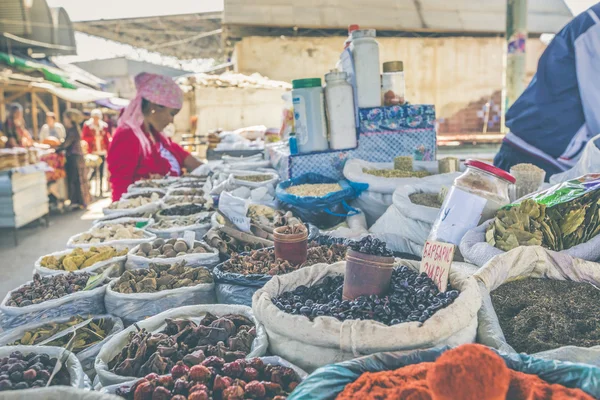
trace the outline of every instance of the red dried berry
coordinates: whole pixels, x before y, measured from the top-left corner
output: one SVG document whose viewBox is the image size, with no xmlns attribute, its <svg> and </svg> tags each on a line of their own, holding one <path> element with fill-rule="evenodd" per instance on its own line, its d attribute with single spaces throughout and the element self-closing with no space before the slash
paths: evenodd
<svg viewBox="0 0 600 400">
<path fill-rule="evenodd" d="M 228 377 L 224 377 L 220 375 L 216 375 L 213 385 L 213 391 L 222 391 L 232 385 L 232 379 Z"/>
<path fill-rule="evenodd" d="M 189 392 L 190 394 L 197 391 L 204 391 L 208 392 L 208 389 L 206 385 L 202 384 L 196 384 L 189 389 Z"/>
<path fill-rule="evenodd" d="M 223 391 L 222 395 L 222 399 L 225 400 L 243 400 L 244 398 L 245 393 L 244 389 L 239 386 L 230 386 Z"/>
<path fill-rule="evenodd" d="M 36 371 L 32 369 L 29 369 L 23 372 L 23 378 L 25 381 L 29 381 L 31 382 L 35 380 L 37 376 L 37 372 Z"/>
<path fill-rule="evenodd" d="M 144 378 L 149 381 L 153 381 L 158 379 L 159 377 L 160 376 L 156 373 L 151 373 L 147 375 Z"/>
<path fill-rule="evenodd" d="M 259 373 L 257 370 L 251 367 L 246 367 L 243 372 L 243 379 L 247 382 L 254 381 L 258 379 Z"/>
<path fill-rule="evenodd" d="M 212 367 L 216 368 L 221 369 L 225 363 L 225 359 L 215 356 L 211 356 L 207 358 L 200 364 L 207 367 Z"/>
<path fill-rule="evenodd" d="M 278 384 L 271 382 L 263 382 L 265 381 L 261 382 L 263 384 L 268 395 L 273 396 L 283 393 L 282 387 Z"/>
<path fill-rule="evenodd" d="M 222 373 L 230 377 L 235 378 L 241 377 L 244 371 L 242 365 L 236 361 L 232 362 L 224 365 L 222 369 Z"/>
<path fill-rule="evenodd" d="M 171 374 L 174 380 L 182 377 L 188 374 L 189 370 L 189 366 L 188 368 L 183 362 L 179 361 L 171 370 Z"/>
<path fill-rule="evenodd" d="M 176 395 L 172 397 L 171 400 L 187 400 L 185 396 L 181 395 Z"/>
<path fill-rule="evenodd" d="M 189 382 L 184 378 L 180 378 L 175 381 L 173 390 L 174 394 L 180 394 L 182 395 L 187 393 L 188 389 L 190 386 Z"/>
<path fill-rule="evenodd" d="M 138 385 L 134 393 L 134 400 L 151 400 L 152 398 L 153 393 L 154 389 L 154 385 L 150 382 L 146 381 Z"/>
<path fill-rule="evenodd" d="M 158 385 L 169 388 L 170 389 L 173 387 L 174 383 L 172 376 L 168 375 L 163 375 L 158 378 Z"/>
<path fill-rule="evenodd" d="M 187 400 L 209 400 L 209 395 L 207 391 L 195 391 L 197 392 L 190 393 L 190 394 L 187 398 Z"/>
<path fill-rule="evenodd" d="M 246 363 L 248 367 L 251 367 L 260 372 L 264 370 L 265 366 L 264 362 L 259 358 L 253 358 L 249 360 L 248 359 Z"/>
<path fill-rule="evenodd" d="M 266 395 L 266 390 L 264 386 L 261 382 L 257 381 L 253 381 L 248 383 L 245 387 L 245 391 L 247 396 L 253 399 L 262 399 L 267 396 Z"/>
<path fill-rule="evenodd" d="M 212 375 L 210 370 L 206 367 L 202 365 L 196 365 L 192 367 L 191 367 L 189 371 L 189 378 L 194 381 L 201 382 L 205 382 L 209 381 Z"/>
<path fill-rule="evenodd" d="M 170 390 L 164 387 L 156 387 L 153 392 L 152 396 L 152 400 L 170 400 L 172 396 Z"/>
</svg>

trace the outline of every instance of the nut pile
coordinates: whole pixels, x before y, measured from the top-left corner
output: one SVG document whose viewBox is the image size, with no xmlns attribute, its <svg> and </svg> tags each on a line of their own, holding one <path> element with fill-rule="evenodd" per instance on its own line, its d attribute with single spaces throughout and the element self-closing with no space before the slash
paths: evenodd
<svg viewBox="0 0 600 400">
<path fill-rule="evenodd" d="M 144 243 L 139 246 L 135 255 L 148 258 L 173 258 L 190 254 L 207 253 L 208 251 L 202 243 L 198 242 L 191 248 L 188 245 L 183 239 L 174 239 L 174 238 L 167 240 L 159 238 L 150 243 Z"/>
<path fill-rule="evenodd" d="M 393 257 L 392 251 L 387 248 L 386 243 L 378 239 L 374 239 L 370 236 L 368 236 L 357 242 L 352 242 L 349 247 L 354 251 L 369 255 L 384 257 Z"/>
<path fill-rule="evenodd" d="M 153 203 L 158 201 L 162 196 L 155 192 L 154 192 L 149 195 L 145 194 L 141 194 L 137 196 L 131 197 L 124 199 L 111 203 L 108 208 L 112 210 L 119 209 L 130 209 L 139 207 L 148 204 Z"/>
<path fill-rule="evenodd" d="M 127 255 L 128 249 L 117 251 L 114 247 L 108 246 L 103 247 L 92 247 L 88 250 L 86 250 L 79 248 L 74 249 L 71 253 L 58 257 L 51 255 L 43 257 L 40 264 L 43 267 L 55 270 L 74 271 L 90 267 L 99 262 L 108 260 L 112 258 Z"/>
<path fill-rule="evenodd" d="M 335 192 L 341 191 L 342 187 L 337 183 L 332 184 L 303 184 L 289 187 L 285 190 L 287 193 L 301 197 L 322 197 Z"/>
<path fill-rule="evenodd" d="M 126 226 L 119 224 L 112 224 L 94 228 L 75 237 L 73 241 L 76 244 L 93 244 L 125 239 L 140 239 L 144 238 L 144 231 L 140 229 L 137 229 L 131 226 L 126 227 Z"/>
<path fill-rule="evenodd" d="M 161 210 L 157 215 L 164 216 L 187 216 L 197 214 L 201 212 L 206 211 L 206 207 L 201 205 L 193 204 L 187 204 L 183 205 L 178 205 Z"/>
<path fill-rule="evenodd" d="M 111 319 L 97 318 L 77 330 L 76 337 L 71 346 L 71 351 L 75 354 L 105 339 L 108 334 L 113 327 L 114 323 Z M 61 323 L 52 322 L 38 327 L 24 333 L 22 337 L 10 345 L 36 345 L 49 338 L 59 333 L 83 322 L 87 319 L 80 316 L 73 316 L 67 322 Z M 67 334 L 47 344 L 49 346 L 65 347 L 72 338 L 72 334 Z"/>
<path fill-rule="evenodd" d="M 213 278 L 212 273 L 206 269 L 201 267 L 197 268 L 186 267 L 184 262 L 172 265 L 166 264 L 151 264 L 148 269 L 140 269 L 129 271 L 125 271 L 121 277 L 116 281 L 112 288 L 113 291 L 126 294 L 141 293 L 153 293 L 161 291 L 193 286 L 200 284 L 213 283 Z"/>
<path fill-rule="evenodd" d="M 245 316 L 231 314 L 220 317 L 207 313 L 199 325 L 189 319 L 166 319 L 166 328 L 159 333 L 151 333 L 143 329 L 130 333 L 128 343 L 114 359 L 109 362 L 109 370 L 121 376 L 143 377 L 151 373 L 162 374 L 168 373 L 179 361 L 183 362 L 182 368 L 200 364 L 210 367 L 245 358 L 251 351 L 253 342 L 256 336 L 256 329 L 253 322 Z M 175 373 L 174 379 L 178 378 Z"/>
<path fill-rule="evenodd" d="M 11 292 L 10 297 L 6 305 L 12 307 L 25 307 L 51 300 L 57 299 L 82 290 L 86 287 L 88 280 L 92 275 L 86 272 L 80 273 L 71 273 L 42 277 L 38 274 L 34 274 L 32 282 L 17 289 Z"/>
<path fill-rule="evenodd" d="M 8 357 L 3 357 L 0 361 L 0 391 L 19 390 L 34 388 L 42 388 L 46 386 L 57 362 L 57 358 L 52 358 L 47 354 L 42 353 L 40 354 L 31 353 L 24 355 L 19 351 L 15 351 Z M 59 385 L 70 386 L 70 374 L 64 365 L 51 381 L 50 386 L 57 386 Z"/>
<path fill-rule="evenodd" d="M 234 179 L 241 180 L 251 182 L 264 182 L 273 179 L 273 177 L 269 175 L 257 174 L 255 175 L 234 175 Z"/>
<path fill-rule="evenodd" d="M 301 285 L 272 299 L 273 304 L 281 310 L 291 314 L 302 315 L 312 320 L 317 317 L 324 316 L 333 317 L 341 321 L 348 320 L 373 320 L 389 325 L 394 325 L 407 322 L 418 322 L 423 323 L 439 310 L 448 306 L 459 296 L 459 292 L 453 289 L 449 283 L 447 292 L 440 292 L 435 284 L 425 273 L 421 274 L 405 266 L 394 269 L 390 290 L 386 296 L 381 297 L 374 295 L 368 297 L 361 296 L 351 301 L 342 299 L 344 276 L 328 276 L 319 284 L 309 287 Z"/>
<path fill-rule="evenodd" d="M 244 275 L 253 274 L 261 274 L 278 275 L 292 272 L 301 268 L 321 263 L 331 264 L 344 260 L 346 253 L 346 246 L 337 244 L 329 246 L 320 246 L 310 243 L 307 253 L 307 261 L 300 265 L 294 265 L 286 261 L 280 259 L 276 259 L 273 248 L 261 250 L 256 250 L 247 255 L 233 254 L 230 259 L 225 262 L 221 265 L 222 272 L 236 273 Z"/>
<path fill-rule="evenodd" d="M 195 400 L 221 399 L 225 400 L 244 399 L 269 399 L 282 400 L 297 387 L 300 381 L 296 373 L 290 368 L 274 365 L 265 365 L 260 358 L 256 358 L 248 360 L 237 360 L 226 364 L 223 359 L 211 358 L 189 368 L 183 363 L 175 365 L 171 370 L 171 375 L 161 376 L 151 374 L 140 380 L 130 387 L 123 386 L 118 389 L 116 394 L 130 400 L 138 399 Z"/>
<path fill-rule="evenodd" d="M 157 223 L 152 225 L 150 229 L 161 230 L 173 228 L 190 226 L 197 224 L 206 223 L 211 220 L 208 215 L 204 218 L 199 218 L 196 214 L 191 216 L 187 216 L 161 220 Z"/>
</svg>

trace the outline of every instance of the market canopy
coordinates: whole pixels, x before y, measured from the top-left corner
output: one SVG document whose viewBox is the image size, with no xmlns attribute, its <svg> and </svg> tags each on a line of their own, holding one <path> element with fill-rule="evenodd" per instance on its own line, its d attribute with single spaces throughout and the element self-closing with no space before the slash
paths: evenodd
<svg viewBox="0 0 600 400">
<path fill-rule="evenodd" d="M 44 89 L 62 99 L 74 103 L 82 103 L 95 102 L 99 100 L 112 98 L 116 96 L 114 93 L 105 92 L 87 88 L 78 88 L 74 89 L 58 87 L 47 83 L 32 83 L 31 86 L 34 87 Z"/>
</svg>

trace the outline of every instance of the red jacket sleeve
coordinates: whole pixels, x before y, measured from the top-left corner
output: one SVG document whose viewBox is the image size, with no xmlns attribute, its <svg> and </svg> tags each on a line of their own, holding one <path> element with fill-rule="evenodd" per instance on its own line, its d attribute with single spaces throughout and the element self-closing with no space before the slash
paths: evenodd
<svg viewBox="0 0 600 400">
<path fill-rule="evenodd" d="M 88 144 L 89 153 L 91 153 L 95 150 L 95 146 L 94 135 L 87 124 L 88 123 L 84 123 L 82 131 L 82 139 L 86 141 Z"/>
<path fill-rule="evenodd" d="M 128 129 L 119 129 L 115 134 L 109 149 L 107 157 L 107 163 L 110 174 L 110 180 L 112 191 L 112 197 L 113 201 L 118 201 L 127 190 L 128 186 L 134 182 L 135 172 L 138 165 L 141 152 L 141 147 L 139 142 L 134 133 Z"/>
</svg>

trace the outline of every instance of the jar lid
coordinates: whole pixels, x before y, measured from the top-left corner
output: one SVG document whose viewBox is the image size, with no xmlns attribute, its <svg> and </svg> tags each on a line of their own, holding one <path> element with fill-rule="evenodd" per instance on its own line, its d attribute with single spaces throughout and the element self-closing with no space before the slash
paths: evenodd
<svg viewBox="0 0 600 400">
<path fill-rule="evenodd" d="M 391 61 L 389 62 L 384 62 L 383 65 L 383 72 L 386 73 L 399 72 L 403 72 L 404 70 L 403 61 Z"/>
<path fill-rule="evenodd" d="M 348 27 L 348 33 L 350 34 L 355 31 L 360 29 L 359 25 L 357 24 L 350 24 Z"/>
<path fill-rule="evenodd" d="M 321 78 L 308 78 L 306 79 L 302 79 L 292 80 L 293 89 L 309 88 L 318 87 L 322 87 L 321 80 Z"/>
<path fill-rule="evenodd" d="M 505 180 L 513 184 L 516 182 L 515 177 L 503 170 L 487 163 L 481 161 L 475 160 L 466 160 L 465 165 L 469 167 L 473 167 L 492 174 L 496 176 L 501 179 Z"/>
<path fill-rule="evenodd" d="M 334 69 L 329 72 L 329 73 L 325 74 L 325 81 L 328 82 L 332 81 L 341 80 L 346 81 L 347 77 L 348 76 L 346 72 L 337 70 L 338 69 Z"/>
<path fill-rule="evenodd" d="M 366 29 L 364 30 L 357 30 L 352 32 L 351 34 L 353 41 L 354 39 L 367 38 L 375 38 L 376 36 L 376 30 L 374 29 Z"/>
</svg>

